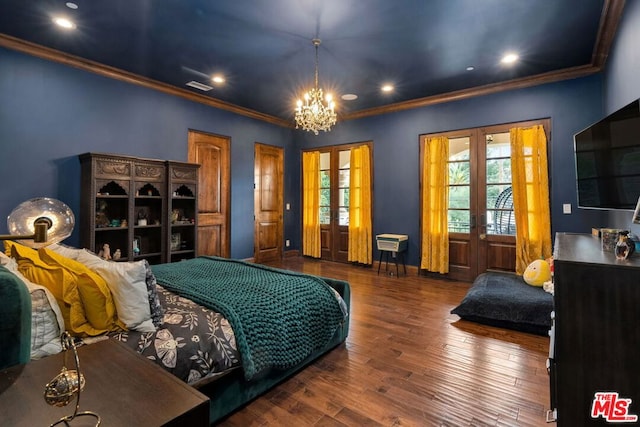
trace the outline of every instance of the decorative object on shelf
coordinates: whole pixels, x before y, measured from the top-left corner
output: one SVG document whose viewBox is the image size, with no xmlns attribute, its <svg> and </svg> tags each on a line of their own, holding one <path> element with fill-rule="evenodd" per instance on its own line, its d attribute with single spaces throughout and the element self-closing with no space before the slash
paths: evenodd
<svg viewBox="0 0 640 427">
<path fill-rule="evenodd" d="M 614 252 L 618 239 L 619 233 L 624 230 L 619 229 L 607 228 L 603 228 L 601 231 L 601 250 L 607 252 Z"/>
<path fill-rule="evenodd" d="M 141 239 L 139 236 L 135 236 L 133 242 L 133 248 L 132 248 L 134 255 L 139 255 L 141 251 L 140 242 L 141 244 Z"/>
<path fill-rule="evenodd" d="M 295 115 L 296 128 L 301 128 L 304 130 L 313 132 L 316 136 L 321 131 L 329 131 L 333 125 L 335 125 L 337 116 L 334 109 L 335 105 L 332 99 L 332 95 L 328 93 L 323 100 L 323 90 L 319 88 L 318 77 L 319 73 L 318 68 L 318 48 L 321 43 L 320 39 L 315 38 L 311 41 L 315 48 L 315 72 L 314 87 L 304 94 L 304 102 L 298 99 Z"/>
<path fill-rule="evenodd" d="M 103 244 L 102 249 L 99 251 L 98 256 L 103 259 L 108 260 L 112 259 L 111 253 L 110 250 L 110 246 L 108 243 L 104 243 L 106 244 Z"/>
<path fill-rule="evenodd" d="M 106 227 L 110 226 L 110 221 L 108 217 L 106 212 L 108 204 L 105 200 L 100 200 L 97 205 L 96 220 L 96 227 Z"/>
<path fill-rule="evenodd" d="M 173 209 L 171 215 L 171 223 L 175 224 L 176 223 L 180 220 L 180 211 L 177 209 Z"/>
<path fill-rule="evenodd" d="M 121 256 L 121 251 L 120 249 L 116 249 L 113 255 L 112 259 L 114 260 L 118 260 L 120 259 L 122 255 Z"/>
<path fill-rule="evenodd" d="M 615 247 L 615 255 L 618 260 L 625 260 L 629 258 L 633 254 L 635 250 L 635 243 L 629 236 L 629 231 L 620 231 L 619 233 L 618 240 Z"/>
<path fill-rule="evenodd" d="M 145 209 L 141 209 L 138 211 L 137 218 L 137 225 L 142 226 L 146 226 L 148 222 L 148 214 Z"/>
<path fill-rule="evenodd" d="M 112 219 L 110 223 L 110 227 L 120 227 L 121 225 L 121 221 L 118 219 Z"/>
<path fill-rule="evenodd" d="M 171 236 L 171 249 L 172 251 L 176 251 L 181 249 L 181 237 L 180 233 L 173 233 Z"/>
<path fill-rule="evenodd" d="M 75 409 L 73 414 L 61 418 L 50 426 L 52 427 L 58 424 L 63 423 L 68 426 L 69 422 L 80 416 L 90 416 L 96 418 L 96 426 L 100 426 L 101 420 L 99 415 L 93 412 L 89 411 L 78 412 L 79 408 L 81 392 L 84 388 L 86 383 L 85 378 L 81 371 L 79 359 L 74 340 L 66 331 L 61 334 L 61 342 L 64 353 L 64 359 L 63 366 L 60 373 L 49 382 L 45 386 L 44 398 L 47 404 L 54 406 L 61 407 L 67 406 L 75 396 L 76 402 Z M 69 370 L 66 366 L 66 357 L 70 349 L 75 359 L 75 370 Z"/>
<path fill-rule="evenodd" d="M 61 201 L 50 198 L 42 197 L 28 200 L 17 206 L 9 215 L 7 219 L 7 227 L 10 234 L 6 235 L 0 235 L 0 240 L 19 240 L 24 244 L 36 248 L 59 242 L 70 236 L 75 224 L 75 216 L 69 207 Z"/>
</svg>

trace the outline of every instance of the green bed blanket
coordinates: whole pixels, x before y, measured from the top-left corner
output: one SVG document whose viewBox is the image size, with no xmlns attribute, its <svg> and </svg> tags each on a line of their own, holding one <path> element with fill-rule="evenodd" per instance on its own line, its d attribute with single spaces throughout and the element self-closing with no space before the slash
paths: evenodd
<svg viewBox="0 0 640 427">
<path fill-rule="evenodd" d="M 271 368 L 286 369 L 295 366 L 311 354 L 325 346 L 345 320 L 343 312 L 332 288 L 321 279 L 317 277 L 235 260 L 213 257 L 200 257 L 186 261 L 151 266 L 159 284 L 171 291 L 221 313 L 228 319 L 235 333 L 237 347 L 241 355 L 245 378 L 249 380 Z"/>
</svg>

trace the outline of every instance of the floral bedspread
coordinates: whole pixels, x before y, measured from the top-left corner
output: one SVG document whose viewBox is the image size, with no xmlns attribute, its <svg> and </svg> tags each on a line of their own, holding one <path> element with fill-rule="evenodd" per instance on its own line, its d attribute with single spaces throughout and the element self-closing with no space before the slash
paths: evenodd
<svg viewBox="0 0 640 427">
<path fill-rule="evenodd" d="M 119 340 L 189 384 L 195 384 L 233 368 L 240 366 L 240 356 L 237 350 L 234 333 L 226 318 L 219 313 L 208 309 L 188 299 L 179 296 L 157 285 L 160 302 L 164 308 L 163 324 L 154 332 L 145 333 L 134 331 L 112 332 L 108 336 Z"/>
</svg>

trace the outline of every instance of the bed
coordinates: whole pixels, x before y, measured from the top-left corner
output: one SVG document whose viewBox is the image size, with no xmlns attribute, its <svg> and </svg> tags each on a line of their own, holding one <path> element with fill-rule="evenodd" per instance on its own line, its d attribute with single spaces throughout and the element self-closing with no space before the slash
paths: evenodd
<svg viewBox="0 0 640 427">
<path fill-rule="evenodd" d="M 138 287 L 143 286 L 147 309 L 142 317 L 118 315 L 125 310 L 117 304 L 122 295 L 110 291 L 115 310 L 102 310 L 113 323 L 92 328 L 74 318 L 74 302 L 64 302 L 62 308 L 48 310 L 49 324 L 66 324 L 89 332 L 81 333 L 81 342 L 88 345 L 97 340 L 116 338 L 210 397 L 210 423 L 218 421 L 345 341 L 349 326 L 350 288 L 348 282 L 287 271 L 235 260 L 212 257 L 200 257 L 188 261 L 150 266 L 145 263 L 121 263 L 109 262 L 108 267 L 128 270 L 128 280 L 138 281 Z M 33 252 L 10 245 L 8 252 L 17 257 L 0 256 L 0 290 L 12 295 L 0 301 L 0 316 L 12 319 L 0 333 L 15 345 L 15 350 L 3 352 L 2 367 L 28 361 L 28 355 L 39 357 L 58 351 L 55 332 L 38 330 L 37 326 L 43 323 L 43 306 L 54 306 L 53 301 L 57 301 L 55 288 L 50 289 L 35 280 L 44 281 L 41 270 L 54 267 L 45 264 L 55 258 L 57 269 L 62 262 L 69 269 L 93 264 L 94 271 L 101 271 L 97 266 L 107 267 L 104 261 L 86 251 L 63 246 L 35 251 L 39 256 L 36 260 Z M 30 295 L 30 316 L 24 317 L 26 295 Z M 29 344 L 25 350 L 24 335 L 30 335 Z M 129 292 L 125 301 L 132 301 L 133 293 Z M 67 274 L 65 281 L 75 283 Z M 111 287 L 116 279 L 110 277 Z M 137 279 L 129 270 L 136 271 Z"/>
</svg>

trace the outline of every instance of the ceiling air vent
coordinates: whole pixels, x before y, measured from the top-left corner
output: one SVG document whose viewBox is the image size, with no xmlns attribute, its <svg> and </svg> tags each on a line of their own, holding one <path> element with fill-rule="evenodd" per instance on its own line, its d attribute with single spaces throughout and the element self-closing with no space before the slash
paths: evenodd
<svg viewBox="0 0 640 427">
<path fill-rule="evenodd" d="M 196 81 L 191 81 L 187 83 L 186 84 L 186 85 L 200 90 L 203 91 L 208 91 L 214 88 L 212 87 Z"/>
</svg>

